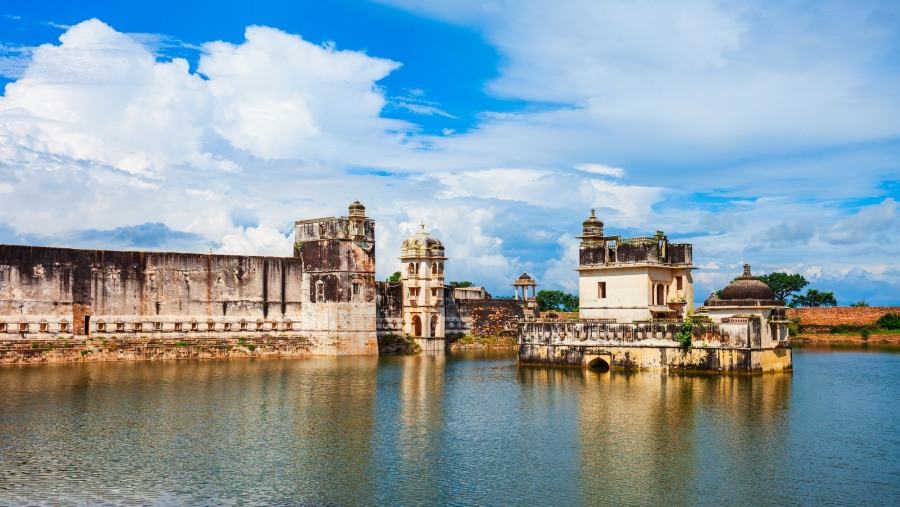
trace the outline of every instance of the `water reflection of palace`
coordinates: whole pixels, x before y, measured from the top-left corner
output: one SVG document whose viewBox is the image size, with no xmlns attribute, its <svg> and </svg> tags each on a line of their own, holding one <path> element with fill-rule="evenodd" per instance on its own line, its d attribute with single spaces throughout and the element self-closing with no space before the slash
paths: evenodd
<svg viewBox="0 0 900 507">
<path fill-rule="evenodd" d="M 765 378 L 745 376 L 677 375 L 654 372 L 627 373 L 615 370 L 601 374 L 579 369 L 520 367 L 519 381 L 530 384 L 545 384 L 550 389 L 567 389 L 579 401 L 578 440 L 577 465 L 574 475 L 579 484 L 582 503 L 697 505 L 734 503 L 739 497 L 733 494 L 748 487 L 741 474 L 752 473 L 776 477 L 782 472 L 761 470 L 765 463 L 777 463 L 787 444 L 787 419 L 790 402 L 791 378 L 790 374 L 773 374 Z M 773 501 L 777 500 L 777 488 L 773 488 Z M 696 484 L 697 488 L 685 488 L 684 484 Z M 747 497 L 759 497 L 758 491 Z"/>
</svg>

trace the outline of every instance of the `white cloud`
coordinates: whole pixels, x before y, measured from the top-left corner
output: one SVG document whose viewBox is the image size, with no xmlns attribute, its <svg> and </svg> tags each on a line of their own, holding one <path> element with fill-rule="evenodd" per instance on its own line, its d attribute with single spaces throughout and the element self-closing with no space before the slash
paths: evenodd
<svg viewBox="0 0 900 507">
<path fill-rule="evenodd" d="M 624 169 L 608 166 L 601 164 L 581 164 L 575 166 L 576 169 L 587 172 L 597 174 L 609 176 L 617 178 L 621 178 L 625 173 Z"/>
<path fill-rule="evenodd" d="M 221 252 L 290 255 L 290 229 L 294 219 L 346 214 L 346 204 L 360 198 L 377 222 L 378 277 L 384 278 L 396 269 L 400 243 L 421 221 L 448 246 L 448 278 L 483 283 L 499 295 L 511 293 L 509 283 L 524 270 L 536 275 L 544 288 L 575 290 L 578 227 L 594 206 L 610 231 L 641 235 L 660 229 L 694 245 L 699 297 L 740 274 L 740 262 L 751 261 L 756 274 L 780 269 L 843 281 L 854 268 L 877 280 L 895 280 L 898 243 L 887 232 L 896 232 L 897 204 L 880 183 L 896 179 L 898 149 L 877 144 L 898 135 L 897 75 L 873 71 L 886 39 L 870 26 L 870 6 L 838 10 L 843 18 L 823 28 L 795 27 L 802 17 L 773 6 L 771 15 L 753 5 L 691 1 L 679 6 L 649 2 L 424 2 L 408 8 L 477 28 L 499 50 L 503 67 L 487 90 L 499 96 L 562 105 L 478 114 L 478 124 L 432 136 L 419 135 L 418 127 L 382 117 L 384 110 L 399 106 L 425 114 L 448 114 L 416 83 L 397 99 L 378 85 L 400 62 L 314 44 L 276 29 L 250 26 L 242 43 L 213 42 L 203 45 L 197 73 L 179 58 L 164 62 L 155 54 L 170 38 L 121 34 L 96 19 L 72 26 L 57 44 L 37 47 L 0 99 L 0 229 L 62 238 L 67 231 L 164 222 L 169 229 L 206 238 L 196 244 L 203 252 L 213 242 Z M 882 196 L 880 204 L 858 207 L 858 199 Z M 821 21 L 823 13 L 812 7 L 808 19 Z"/>
<path fill-rule="evenodd" d="M 900 231 L 900 213 L 898 213 L 898 204 L 893 198 L 887 198 L 878 204 L 864 207 L 857 213 L 840 220 L 833 224 L 828 231 L 823 234 L 825 241 L 836 244 L 858 244 L 874 237 L 881 243 L 896 243 L 896 236 Z"/>
<path fill-rule="evenodd" d="M 289 256 L 293 249 L 293 234 L 283 234 L 272 227 L 249 227 L 242 228 L 232 233 L 226 234 L 222 239 L 222 243 L 215 253 L 230 254 L 243 254 L 252 253 L 256 255 Z"/>
<path fill-rule="evenodd" d="M 345 161 L 354 157 L 343 150 L 359 149 L 359 142 L 392 143 L 384 131 L 405 128 L 402 122 L 384 119 L 379 116 L 385 104 L 384 96 L 374 83 L 400 66 L 397 62 L 370 57 L 362 53 L 336 50 L 333 45 L 318 46 L 281 31 L 265 27 L 249 27 L 246 31 L 246 42 L 238 45 L 221 42 L 207 43 L 197 71 L 209 78 L 208 85 L 215 104 L 213 123 L 216 132 L 235 146 L 261 158 L 309 158 Z"/>
</svg>

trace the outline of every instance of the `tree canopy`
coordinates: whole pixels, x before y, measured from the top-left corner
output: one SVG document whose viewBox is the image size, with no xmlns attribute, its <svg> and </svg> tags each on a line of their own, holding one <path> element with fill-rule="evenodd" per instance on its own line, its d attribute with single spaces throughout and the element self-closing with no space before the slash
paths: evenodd
<svg viewBox="0 0 900 507">
<path fill-rule="evenodd" d="M 386 280 L 389 282 L 396 282 L 400 281 L 401 277 L 402 276 L 400 271 L 398 271 L 394 273 Z"/>
<path fill-rule="evenodd" d="M 837 306 L 837 302 L 832 292 L 821 292 L 816 289 L 808 289 L 805 295 L 794 295 L 789 305 L 791 307 L 832 307 Z"/>
<path fill-rule="evenodd" d="M 579 309 L 579 297 L 562 291 L 552 290 L 541 290 L 537 292 L 536 297 L 540 311 L 552 311 L 575 312 Z"/>
<path fill-rule="evenodd" d="M 773 272 L 756 278 L 769 286 L 773 291 L 777 300 L 786 301 L 788 297 L 794 293 L 799 293 L 802 289 L 808 285 L 808 281 L 800 274 L 789 274 L 781 272 Z"/>
<path fill-rule="evenodd" d="M 450 284 L 449 285 L 455 288 L 462 288 L 473 287 L 474 285 L 472 282 L 468 281 L 452 281 L 448 283 Z"/>
</svg>

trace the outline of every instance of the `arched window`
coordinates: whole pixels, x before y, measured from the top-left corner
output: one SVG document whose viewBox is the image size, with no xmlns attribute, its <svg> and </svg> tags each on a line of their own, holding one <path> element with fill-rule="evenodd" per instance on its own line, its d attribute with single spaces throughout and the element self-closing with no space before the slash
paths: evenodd
<svg viewBox="0 0 900 507">
<path fill-rule="evenodd" d="M 432 275 L 437 275 L 438 271 L 438 265 L 437 263 L 433 263 L 431 266 Z"/>
<path fill-rule="evenodd" d="M 325 302 L 325 286 L 323 281 L 319 279 L 315 284 L 316 291 L 315 298 L 316 303 L 321 303 Z"/>
<path fill-rule="evenodd" d="M 413 263 L 409 263 L 408 268 L 408 274 L 411 275 L 415 274 L 415 268 Z"/>
</svg>

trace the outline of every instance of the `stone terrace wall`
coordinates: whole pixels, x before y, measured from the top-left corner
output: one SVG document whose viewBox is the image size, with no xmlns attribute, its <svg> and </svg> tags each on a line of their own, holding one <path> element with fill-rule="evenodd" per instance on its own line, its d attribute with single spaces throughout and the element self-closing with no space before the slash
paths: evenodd
<svg viewBox="0 0 900 507">
<path fill-rule="evenodd" d="M 821 308 L 787 308 L 787 318 L 800 317 L 801 325 L 808 326 L 834 326 L 842 324 L 851 325 L 863 325 L 874 324 L 883 314 L 894 313 L 900 314 L 900 307 L 823 307 Z"/>
<path fill-rule="evenodd" d="M 579 321 L 562 321 L 522 322 L 519 326 L 519 343 L 527 345 L 581 345 L 593 343 L 612 343 L 620 345 L 679 346 L 677 334 L 682 328 L 683 322 L 670 321 L 666 322 L 610 323 L 597 320 L 583 320 Z M 761 325 L 758 320 L 742 318 L 732 318 L 729 322 L 694 324 L 692 328 L 692 341 L 697 344 L 728 348 L 743 347 L 759 347 L 761 343 Z"/>
</svg>

